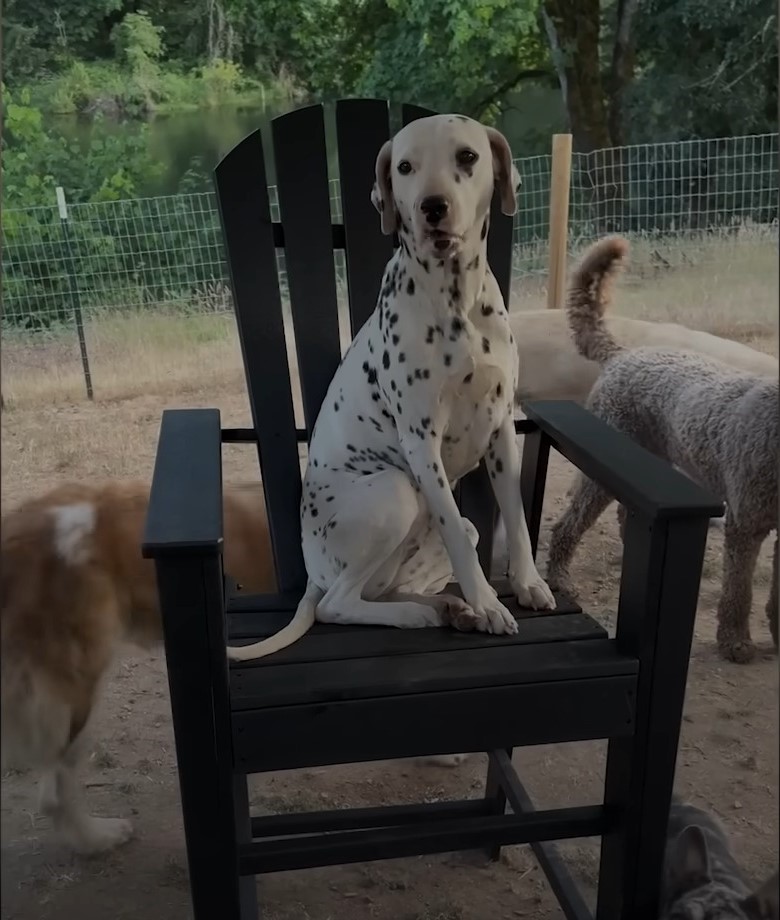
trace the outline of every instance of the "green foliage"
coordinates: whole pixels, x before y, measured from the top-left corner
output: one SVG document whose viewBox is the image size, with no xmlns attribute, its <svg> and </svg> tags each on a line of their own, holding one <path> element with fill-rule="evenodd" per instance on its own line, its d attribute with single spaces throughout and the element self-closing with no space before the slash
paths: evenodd
<svg viewBox="0 0 780 920">
<path fill-rule="evenodd" d="M 163 43 L 162 36 L 164 29 L 154 24 L 145 12 L 129 13 L 112 30 L 111 39 L 115 49 L 118 62 L 126 66 L 133 72 L 145 68 L 151 62 L 157 62 L 163 54 Z"/>
<path fill-rule="evenodd" d="M 215 59 L 201 69 L 201 78 L 203 89 L 203 99 L 208 106 L 215 107 L 229 102 L 236 92 L 242 81 L 242 75 L 240 66 L 230 61 Z"/>
<path fill-rule="evenodd" d="M 491 113 L 491 107 L 502 100 L 528 70 L 534 73 L 547 69 L 547 52 L 537 27 L 537 0 L 481 0 L 475 3 L 464 0 L 386 0 L 395 16 L 379 30 L 373 57 L 359 88 L 368 94 L 398 98 L 410 98 L 439 110 L 456 109 L 479 117 Z"/>
<path fill-rule="evenodd" d="M 148 151 L 147 135 L 144 129 L 133 135 L 113 135 L 95 139 L 84 149 L 45 129 L 41 111 L 29 105 L 29 95 L 22 93 L 18 102 L 12 94 L 4 90 L 4 131 L 2 141 L 3 203 L 5 209 L 26 208 L 50 205 L 54 202 L 54 190 L 57 185 L 67 188 L 70 201 L 106 200 L 132 196 L 140 184 L 147 182 L 159 172 L 159 165 L 152 160 Z"/>
<path fill-rule="evenodd" d="M 641 5 L 635 32 L 638 66 L 637 77 L 628 94 L 630 123 L 633 136 L 637 141 L 737 135 L 777 130 L 777 94 L 778 64 L 777 6 L 774 0 L 647 0 Z"/>
<path fill-rule="evenodd" d="M 55 69 L 64 62 L 77 58 L 88 60 L 106 53 L 108 49 L 106 25 L 122 7 L 123 0 L 58 0 L 54 5 L 48 0 L 5 0 L 3 6 L 4 80 L 12 86 L 18 86 L 21 80 L 36 76 L 44 69 Z"/>
</svg>

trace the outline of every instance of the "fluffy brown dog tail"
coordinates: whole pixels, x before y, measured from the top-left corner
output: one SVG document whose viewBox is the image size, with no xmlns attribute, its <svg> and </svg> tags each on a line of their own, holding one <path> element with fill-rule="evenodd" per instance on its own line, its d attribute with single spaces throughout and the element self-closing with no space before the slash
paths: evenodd
<svg viewBox="0 0 780 920">
<path fill-rule="evenodd" d="M 628 241 L 619 236 L 610 236 L 600 240 L 589 248 L 570 277 L 566 306 L 569 324 L 578 351 L 586 358 L 603 365 L 622 349 L 606 328 L 603 317 L 609 298 L 611 282 L 622 266 L 629 249 Z"/>
</svg>

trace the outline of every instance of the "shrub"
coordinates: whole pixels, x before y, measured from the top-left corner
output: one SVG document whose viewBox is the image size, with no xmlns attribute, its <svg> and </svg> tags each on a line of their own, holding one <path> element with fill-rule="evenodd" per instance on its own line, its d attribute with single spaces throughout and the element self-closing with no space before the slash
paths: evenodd
<svg viewBox="0 0 780 920">
<path fill-rule="evenodd" d="M 201 77 L 203 84 L 203 97 L 207 105 L 215 107 L 230 101 L 239 88 L 242 81 L 242 74 L 239 65 L 233 62 L 220 59 L 216 59 L 201 69 Z"/>
</svg>

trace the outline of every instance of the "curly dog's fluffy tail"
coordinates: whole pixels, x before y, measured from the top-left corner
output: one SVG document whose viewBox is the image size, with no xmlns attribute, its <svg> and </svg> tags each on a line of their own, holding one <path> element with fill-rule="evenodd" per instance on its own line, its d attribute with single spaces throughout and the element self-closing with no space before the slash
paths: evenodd
<svg viewBox="0 0 780 920">
<path fill-rule="evenodd" d="M 622 266 L 629 249 L 628 241 L 619 236 L 610 236 L 600 240 L 588 249 L 571 275 L 567 297 L 566 308 L 570 328 L 578 351 L 586 358 L 602 365 L 608 361 L 622 349 L 606 328 L 603 317 L 609 298 L 609 292 L 612 280 Z"/>
</svg>

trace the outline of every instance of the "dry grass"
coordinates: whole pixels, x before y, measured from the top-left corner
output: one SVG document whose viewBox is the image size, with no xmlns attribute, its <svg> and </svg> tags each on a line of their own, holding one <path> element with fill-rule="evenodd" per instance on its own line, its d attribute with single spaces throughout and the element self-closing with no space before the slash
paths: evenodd
<svg viewBox="0 0 780 920">
<path fill-rule="evenodd" d="M 168 405 L 184 406 L 211 405 L 221 408 L 225 424 L 246 425 L 249 415 L 240 351 L 233 316 L 216 314 L 187 316 L 148 312 L 106 316 L 89 324 L 86 331 L 95 395 L 94 403 L 87 402 L 77 338 L 38 335 L 3 339 L 2 386 L 6 409 L 2 417 L 4 445 L 2 461 L 3 506 L 63 479 L 150 476 L 161 410 Z M 756 235 L 748 240 L 728 237 L 699 240 L 686 247 L 660 249 L 657 244 L 641 240 L 634 243 L 631 266 L 615 299 L 614 310 L 630 316 L 677 322 L 741 340 L 777 355 L 777 306 L 778 272 L 776 242 Z M 544 280 L 527 274 L 514 284 L 512 309 L 538 309 L 545 304 Z M 235 448 L 227 453 L 228 474 L 257 476 L 257 464 L 252 450 Z M 288 339 L 288 358 L 295 369 L 293 338 Z M 296 394 L 296 411 L 301 423 L 300 396 Z"/>
<path fill-rule="evenodd" d="M 619 314 L 644 320 L 677 323 L 743 342 L 777 355 L 778 242 L 776 229 L 748 229 L 732 234 L 698 236 L 682 242 L 663 242 L 645 238 L 632 239 L 630 264 L 615 293 L 613 308 Z M 546 303 L 546 276 L 530 274 L 513 286 L 512 309 L 538 309 Z M 576 259 L 585 245 L 575 243 L 571 258 Z M 533 261 L 533 254 L 526 254 L 527 261 Z"/>
<path fill-rule="evenodd" d="M 739 340 L 776 354 L 778 269 L 776 236 L 772 233 L 744 232 L 730 235 L 702 237 L 674 244 L 642 239 L 633 242 L 631 264 L 614 302 L 617 313 L 643 319 L 675 322 Z M 87 324 L 86 337 L 95 397 L 104 400 L 135 398 L 147 394 L 175 397 L 196 393 L 239 393 L 244 386 L 241 358 L 233 317 L 226 314 L 187 315 L 145 311 L 106 315 Z M 57 335 L 6 336 L 3 343 L 3 393 L 8 407 L 27 408 L 42 406 L 79 404 L 85 400 L 85 385 L 77 339 L 71 331 Z M 526 273 L 513 284 L 512 309 L 539 309 L 546 304 L 546 276 Z M 528 264 L 529 251 L 520 252 L 519 264 Z"/>
</svg>

